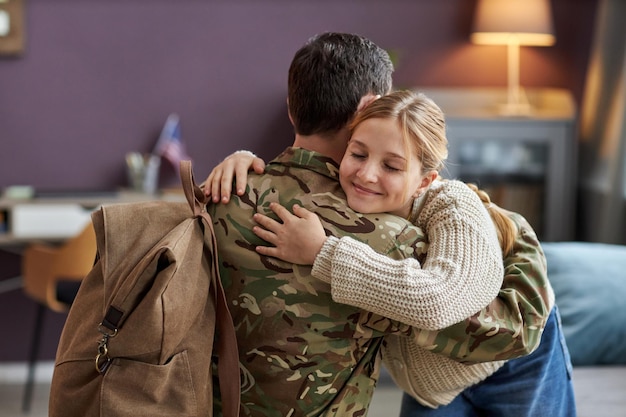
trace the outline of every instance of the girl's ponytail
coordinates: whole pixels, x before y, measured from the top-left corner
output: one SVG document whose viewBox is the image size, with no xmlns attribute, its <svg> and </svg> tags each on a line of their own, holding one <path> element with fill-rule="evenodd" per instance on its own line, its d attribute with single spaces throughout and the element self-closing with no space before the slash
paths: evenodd
<svg viewBox="0 0 626 417">
<path fill-rule="evenodd" d="M 480 189 L 474 184 L 469 183 L 466 185 L 477 194 L 487 209 L 496 227 L 498 237 L 503 254 L 503 256 L 507 256 L 512 249 L 517 235 L 517 227 L 513 221 L 508 216 L 505 210 L 492 203 L 489 196 L 485 191 Z"/>
</svg>

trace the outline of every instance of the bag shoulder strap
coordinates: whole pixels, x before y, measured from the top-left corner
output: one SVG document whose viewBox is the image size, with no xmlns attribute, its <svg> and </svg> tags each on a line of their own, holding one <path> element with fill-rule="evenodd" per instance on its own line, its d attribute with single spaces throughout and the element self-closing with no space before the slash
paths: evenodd
<svg viewBox="0 0 626 417">
<path fill-rule="evenodd" d="M 210 232 L 212 243 L 210 250 L 213 259 L 211 263 L 212 271 L 212 287 L 215 291 L 215 299 L 218 335 L 216 339 L 216 350 L 218 357 L 218 375 L 222 400 L 222 415 L 235 417 L 239 415 L 240 401 L 240 379 L 238 350 L 235 330 L 231 314 L 227 304 L 226 297 L 220 277 L 217 244 L 212 219 L 206 210 L 207 199 L 203 192 L 194 180 L 190 161 L 181 161 L 180 166 L 181 178 L 185 195 L 195 217 L 200 217 L 204 220 L 203 224 Z"/>
<path fill-rule="evenodd" d="M 180 161 L 180 173 L 182 185 L 184 193 L 193 213 L 194 217 L 197 217 L 206 212 L 205 206 L 206 204 L 206 198 L 203 192 L 195 182 L 192 169 L 191 161 L 187 160 Z"/>
</svg>

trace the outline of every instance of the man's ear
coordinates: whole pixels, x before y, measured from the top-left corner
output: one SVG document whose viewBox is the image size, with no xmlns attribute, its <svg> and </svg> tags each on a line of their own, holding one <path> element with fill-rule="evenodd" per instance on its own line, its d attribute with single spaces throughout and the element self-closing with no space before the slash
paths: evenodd
<svg viewBox="0 0 626 417">
<path fill-rule="evenodd" d="M 364 96 L 361 99 L 358 105 L 357 109 L 357 113 L 361 111 L 367 107 L 370 104 L 382 96 L 369 93 Z"/>
<path fill-rule="evenodd" d="M 294 125 L 294 124 L 292 116 L 290 110 L 289 104 L 289 100 L 288 97 L 286 101 L 287 105 L 288 115 L 290 121 L 292 125 L 293 127 Z"/>
</svg>

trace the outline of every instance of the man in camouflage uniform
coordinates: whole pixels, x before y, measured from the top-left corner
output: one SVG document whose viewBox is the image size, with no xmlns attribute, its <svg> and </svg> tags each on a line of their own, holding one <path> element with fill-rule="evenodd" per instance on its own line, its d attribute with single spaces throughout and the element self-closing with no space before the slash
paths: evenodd
<svg viewBox="0 0 626 417">
<path fill-rule="evenodd" d="M 393 66 L 386 52 L 371 42 L 358 36 L 343 34 L 324 34 L 312 40 L 296 53 L 289 72 L 289 113 L 296 132 L 294 144 L 269 164 L 263 175 L 250 175 L 244 196 L 232 198 L 228 204 L 208 205 L 208 211 L 214 220 L 219 249 L 222 279 L 237 331 L 242 372 L 242 416 L 365 416 L 379 374 L 380 350 L 384 335 L 394 333 L 411 334 L 410 327 L 353 307 L 333 302 L 329 285 L 312 277 L 310 267 L 289 264 L 256 254 L 255 246 L 265 243 L 252 233 L 254 212 L 270 214 L 269 203 L 278 202 L 289 207 L 296 203 L 317 212 L 329 232 L 337 236 L 351 236 L 396 259 L 412 257 L 419 244 L 424 244 L 421 232 L 407 221 L 392 215 L 360 215 L 349 209 L 338 180 L 338 166 L 350 138 L 346 126 L 360 105 L 365 105 L 368 98 L 390 91 Z"/>
</svg>

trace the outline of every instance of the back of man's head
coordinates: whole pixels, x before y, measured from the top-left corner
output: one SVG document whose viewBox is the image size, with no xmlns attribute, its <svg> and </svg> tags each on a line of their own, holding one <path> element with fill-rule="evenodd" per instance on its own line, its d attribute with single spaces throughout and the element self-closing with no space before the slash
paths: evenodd
<svg viewBox="0 0 626 417">
<path fill-rule="evenodd" d="M 383 95 L 391 91 L 393 66 L 387 52 L 369 40 L 358 35 L 341 33 L 325 33 L 312 38 L 295 54 L 289 70 L 288 89 L 289 109 L 296 133 L 303 135 L 333 133 L 343 128 L 354 116 L 361 98 L 368 94 Z"/>
</svg>

